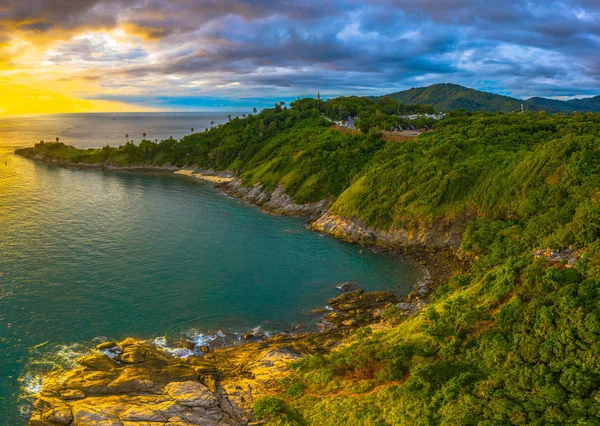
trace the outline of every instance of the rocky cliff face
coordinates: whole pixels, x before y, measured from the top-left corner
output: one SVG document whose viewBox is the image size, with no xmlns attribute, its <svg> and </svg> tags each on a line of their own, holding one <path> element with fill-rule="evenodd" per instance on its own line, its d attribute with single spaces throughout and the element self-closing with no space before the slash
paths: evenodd
<svg viewBox="0 0 600 426">
<path fill-rule="evenodd" d="M 228 195 L 238 198 L 255 205 L 260 206 L 263 211 L 274 214 L 293 216 L 298 216 L 317 217 L 323 214 L 331 204 L 331 200 L 325 199 L 317 203 L 298 204 L 293 201 L 289 195 L 285 193 L 284 187 L 280 185 L 271 192 L 265 190 L 259 183 L 251 187 L 245 186 L 242 181 L 238 179 L 234 179 L 233 181 L 220 184 L 219 188 Z"/>
<path fill-rule="evenodd" d="M 309 227 L 313 230 L 347 241 L 365 244 L 372 244 L 387 248 L 455 249 L 459 248 L 468 220 L 467 213 L 460 215 L 451 222 L 447 222 L 441 218 L 433 220 L 429 225 L 417 225 L 409 229 L 396 228 L 387 231 L 370 229 L 363 221 L 340 217 L 328 212 L 312 223 Z"/>
</svg>

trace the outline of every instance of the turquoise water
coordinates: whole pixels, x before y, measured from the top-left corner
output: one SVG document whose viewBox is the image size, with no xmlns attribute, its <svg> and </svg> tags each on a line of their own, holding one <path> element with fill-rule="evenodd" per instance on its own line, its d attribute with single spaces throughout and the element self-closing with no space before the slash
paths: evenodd
<svg viewBox="0 0 600 426">
<path fill-rule="evenodd" d="M 97 146 L 122 143 L 120 133 L 144 120 L 143 128 L 150 134 L 179 137 L 207 120 L 224 121 L 226 116 L 155 116 L 147 114 L 143 120 L 129 116 L 66 116 L 0 120 L 0 366 L 0 425 L 24 424 L 30 401 L 27 392 L 36 390 L 42 372 L 57 366 L 67 366 L 93 343 L 105 338 L 118 339 L 128 336 L 156 339 L 164 336 L 171 341 L 182 336 L 197 339 L 215 334 L 219 329 L 228 339 L 258 327 L 264 332 L 290 331 L 302 323 L 307 329 L 318 319 L 305 314 L 338 293 L 334 286 L 341 281 L 353 281 L 366 290 L 394 289 L 405 293 L 420 278 L 422 270 L 394 258 L 374 253 L 306 230 L 302 219 L 268 216 L 254 207 L 222 195 L 209 184 L 187 177 L 70 170 L 39 164 L 11 155 L 14 149 L 57 134 L 63 141 L 81 146 Z"/>
</svg>

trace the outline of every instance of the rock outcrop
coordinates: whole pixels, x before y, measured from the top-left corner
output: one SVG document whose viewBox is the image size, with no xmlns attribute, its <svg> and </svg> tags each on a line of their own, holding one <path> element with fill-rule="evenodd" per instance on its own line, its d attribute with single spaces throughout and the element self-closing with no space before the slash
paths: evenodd
<svg viewBox="0 0 600 426">
<path fill-rule="evenodd" d="M 356 289 L 328 301 L 329 305 L 323 318 L 324 331 L 294 335 L 283 334 L 226 348 L 218 348 L 204 355 L 176 358 L 154 343 L 129 338 L 118 342 L 100 343 L 93 352 L 77 360 L 79 367 L 67 371 L 50 373 L 44 379 L 29 422 L 29 426 L 47 426 L 70 425 L 79 426 L 104 425 L 124 426 L 183 425 L 222 426 L 245 425 L 253 421 L 253 403 L 258 398 L 283 392 L 286 377 L 291 374 L 290 365 L 306 355 L 331 351 L 343 343 L 348 335 L 357 328 L 381 322 L 381 312 L 400 302 L 405 303 L 412 312 L 419 308 L 402 297 L 386 292 L 365 292 Z"/>
<path fill-rule="evenodd" d="M 241 199 L 249 203 L 257 205 L 264 211 L 273 214 L 292 216 L 298 216 L 317 217 L 325 213 L 331 202 L 329 198 L 316 203 L 298 204 L 294 202 L 281 185 L 277 187 L 271 192 L 265 190 L 261 184 L 256 184 L 251 187 L 245 186 L 240 179 L 235 179 L 230 182 L 226 182 L 218 185 L 221 190 L 228 195 Z"/>
<path fill-rule="evenodd" d="M 44 378 L 42 390 L 35 401 L 35 411 L 29 422 L 30 426 L 69 425 L 149 425 L 160 424 L 213 426 L 246 424 L 242 411 L 236 408 L 214 387 L 216 370 L 215 366 L 199 358 L 181 359 L 175 358 L 162 351 L 154 345 L 146 342 L 127 339 L 115 345 L 99 345 L 99 349 L 78 360 L 79 367 L 70 371 L 53 373 Z"/>
<path fill-rule="evenodd" d="M 344 218 L 328 212 L 308 226 L 313 230 L 347 241 L 365 244 L 370 244 L 393 249 L 397 248 L 458 249 L 468 221 L 468 216 L 466 212 L 449 222 L 439 218 L 434 220 L 426 226 L 422 225 L 415 226 L 411 229 L 397 228 L 386 231 L 373 229 L 367 226 L 364 221 Z"/>
</svg>

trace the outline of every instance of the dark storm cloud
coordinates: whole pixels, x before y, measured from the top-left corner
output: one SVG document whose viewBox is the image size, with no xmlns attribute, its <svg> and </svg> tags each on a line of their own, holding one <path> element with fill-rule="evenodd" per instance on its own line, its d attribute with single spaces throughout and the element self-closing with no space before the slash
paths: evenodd
<svg viewBox="0 0 600 426">
<path fill-rule="evenodd" d="M 136 65 L 131 61 L 147 54 L 142 48 L 99 58 L 89 53 L 98 47 L 83 43 L 55 50 L 56 62 L 76 56 L 89 63 L 122 59 L 124 65 L 107 70 L 91 66 L 81 74 L 92 81 L 178 76 L 183 82 L 209 74 L 214 86 L 237 82 L 245 88 L 284 87 L 292 90 L 319 89 L 335 93 L 351 93 L 357 90 L 382 92 L 441 82 L 452 82 L 522 96 L 593 93 L 600 82 L 600 71 L 597 54 L 600 44 L 600 4 L 593 0 L 531 1 L 447 0 L 298 1 L 184 0 L 24 0 L 0 4 L 0 24 L 32 37 L 39 33 L 77 34 L 87 30 L 120 28 L 156 43 L 160 60 Z"/>
</svg>

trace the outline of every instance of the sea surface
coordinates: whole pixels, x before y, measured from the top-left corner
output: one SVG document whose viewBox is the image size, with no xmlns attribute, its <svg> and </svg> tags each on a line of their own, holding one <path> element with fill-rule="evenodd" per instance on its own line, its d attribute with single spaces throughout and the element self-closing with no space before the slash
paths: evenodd
<svg viewBox="0 0 600 426">
<path fill-rule="evenodd" d="M 191 128 L 200 129 L 226 121 L 227 114 L 83 114 L 44 116 L 0 117 L 0 425 L 24 425 L 31 402 L 31 393 L 39 389 L 41 375 L 49 369 L 72 366 L 75 359 L 101 340 L 132 336 L 151 339 L 172 349 L 174 341 L 183 337 L 200 342 L 236 341 L 244 332 L 274 333 L 313 328 L 319 317 L 307 315 L 312 308 L 324 306 L 338 292 L 335 285 L 348 280 L 367 290 L 391 290 L 405 294 L 423 275 L 424 270 L 400 260 L 308 231 L 302 219 L 265 215 L 255 207 L 224 196 L 210 184 L 183 176 L 101 172 L 64 169 L 41 164 L 12 155 L 15 148 L 30 146 L 41 140 L 59 140 L 82 148 L 124 144 L 126 135 L 139 142 L 145 132 L 150 140 L 188 135 Z"/>
</svg>

